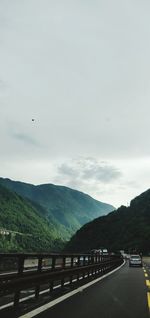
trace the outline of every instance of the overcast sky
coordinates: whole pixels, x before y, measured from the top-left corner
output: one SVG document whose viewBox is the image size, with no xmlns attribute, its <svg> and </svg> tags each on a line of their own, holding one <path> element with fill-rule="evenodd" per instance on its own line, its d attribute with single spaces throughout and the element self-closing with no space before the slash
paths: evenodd
<svg viewBox="0 0 150 318">
<path fill-rule="evenodd" d="M 149 136 L 150 124 L 150 1 L 145 0 L 14 0 L 0 0 L 0 152 L 0 176 L 37 184 L 44 183 L 53 183 L 68 186 L 86 192 L 98 200 L 110 203 L 117 207 L 122 204 L 127 205 L 133 197 L 148 189 L 150 185 L 150 140 Z"/>
</svg>

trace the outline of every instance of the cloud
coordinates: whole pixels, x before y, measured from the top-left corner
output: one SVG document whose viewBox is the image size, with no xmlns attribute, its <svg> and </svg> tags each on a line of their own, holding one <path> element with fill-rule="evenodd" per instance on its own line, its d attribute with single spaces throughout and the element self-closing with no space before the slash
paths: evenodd
<svg viewBox="0 0 150 318">
<path fill-rule="evenodd" d="M 91 182 L 106 183 L 114 182 L 116 180 L 121 177 L 122 173 L 115 167 L 103 161 L 99 161 L 93 158 L 83 158 L 79 160 L 73 160 L 66 163 L 62 163 L 58 168 L 58 175 L 65 178 L 67 182 L 77 182 L 77 181 L 81 183 Z"/>
<path fill-rule="evenodd" d="M 60 163 L 56 166 L 55 173 L 55 177 L 53 174 L 53 179 L 54 183 L 64 185 L 77 190 L 82 191 L 89 194 L 93 197 L 101 201 L 112 203 L 113 201 L 111 199 L 115 189 L 117 189 L 115 195 L 117 196 L 120 192 L 117 187 L 124 181 L 124 176 L 121 169 L 118 168 L 114 165 L 109 162 L 103 160 L 99 160 L 93 157 L 80 157 L 75 159 L 69 160 Z"/>
<path fill-rule="evenodd" d="M 62 164 L 58 167 L 58 171 L 59 175 L 63 175 L 65 176 L 72 177 L 77 176 L 77 172 L 75 168 L 74 168 L 69 164 L 64 163 Z"/>
<path fill-rule="evenodd" d="M 100 162 L 100 163 L 94 160 L 86 161 L 85 162 L 85 166 L 83 170 L 83 177 L 88 180 L 90 179 L 94 179 L 101 182 L 106 183 L 117 179 L 121 176 L 121 172 L 115 167 L 106 163 Z"/>
<path fill-rule="evenodd" d="M 20 141 L 22 141 L 26 143 L 27 144 L 28 144 L 32 145 L 37 146 L 39 145 L 37 141 L 29 135 L 19 132 L 21 133 L 14 133 L 13 132 L 12 137 Z"/>
<path fill-rule="evenodd" d="M 22 146 L 27 145 L 36 146 L 36 147 L 40 146 L 40 144 L 35 133 L 35 125 L 31 125 L 31 122 L 26 123 L 26 121 L 22 119 L 20 119 L 20 122 L 16 120 L 7 121 L 7 133 L 10 137 L 11 138 L 18 141 L 24 145 Z"/>
</svg>

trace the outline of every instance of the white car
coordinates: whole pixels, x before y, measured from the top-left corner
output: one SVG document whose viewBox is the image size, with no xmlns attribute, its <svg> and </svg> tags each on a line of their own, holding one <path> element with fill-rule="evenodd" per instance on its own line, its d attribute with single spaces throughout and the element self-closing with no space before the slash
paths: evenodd
<svg viewBox="0 0 150 318">
<path fill-rule="evenodd" d="M 130 255 L 129 262 L 129 267 L 134 266 L 138 266 L 142 267 L 142 260 L 140 256 L 141 255 Z"/>
</svg>

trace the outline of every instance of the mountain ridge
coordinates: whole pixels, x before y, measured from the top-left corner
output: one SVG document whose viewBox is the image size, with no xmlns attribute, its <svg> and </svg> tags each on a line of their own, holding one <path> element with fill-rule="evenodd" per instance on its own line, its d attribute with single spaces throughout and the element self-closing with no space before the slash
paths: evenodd
<svg viewBox="0 0 150 318">
<path fill-rule="evenodd" d="M 140 251 L 146 253 L 150 252 L 150 188 L 144 192 L 136 197 L 132 200 L 129 207 L 123 206 L 119 207 L 116 211 L 111 212 L 107 215 L 99 217 L 89 222 L 79 229 L 73 236 L 70 241 L 65 248 L 66 251 L 83 252 L 87 252 L 92 249 L 96 249 L 104 247 L 111 251 L 124 250 L 128 251 L 133 250 Z"/>
<path fill-rule="evenodd" d="M 98 216 L 104 214 L 106 214 L 114 209 L 114 207 L 108 204 L 99 201 L 94 199 L 89 195 L 77 190 L 70 189 L 69 187 L 53 185 L 48 183 L 46 184 L 35 185 L 19 181 L 14 181 L 8 178 L 0 178 L 0 184 L 25 198 L 31 202 L 31 204 L 35 206 L 38 205 L 38 209 L 43 215 L 47 221 L 53 224 L 59 229 L 60 228 L 61 233 L 64 233 L 64 238 L 67 239 L 77 230 L 84 224 Z"/>
</svg>

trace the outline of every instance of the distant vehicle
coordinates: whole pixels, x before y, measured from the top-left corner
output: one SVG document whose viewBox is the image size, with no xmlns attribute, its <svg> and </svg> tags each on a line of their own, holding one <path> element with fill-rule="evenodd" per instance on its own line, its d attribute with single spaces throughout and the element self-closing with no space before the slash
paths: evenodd
<svg viewBox="0 0 150 318">
<path fill-rule="evenodd" d="M 91 250 L 91 254 L 102 255 L 109 255 L 108 250 L 105 248 L 102 248 L 98 249 L 93 249 Z"/>
<path fill-rule="evenodd" d="M 142 260 L 140 256 L 141 255 L 130 255 L 129 262 L 129 267 L 135 266 L 139 266 L 142 267 Z"/>
<path fill-rule="evenodd" d="M 120 250 L 120 252 L 122 256 L 125 260 L 129 259 L 129 255 L 128 254 L 123 251 L 125 250 Z"/>
<path fill-rule="evenodd" d="M 129 260 L 130 256 L 129 254 L 126 254 L 122 257 L 126 260 Z"/>
</svg>

